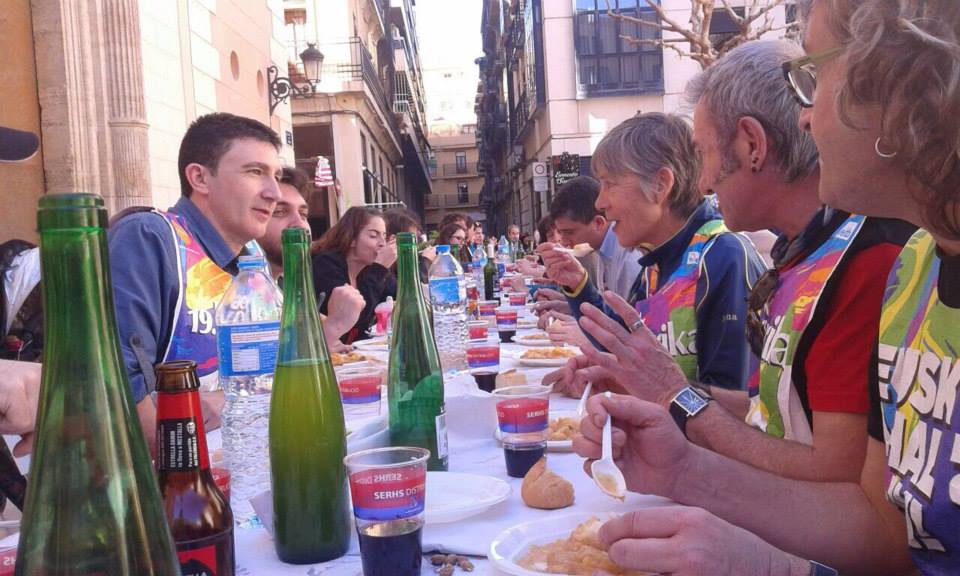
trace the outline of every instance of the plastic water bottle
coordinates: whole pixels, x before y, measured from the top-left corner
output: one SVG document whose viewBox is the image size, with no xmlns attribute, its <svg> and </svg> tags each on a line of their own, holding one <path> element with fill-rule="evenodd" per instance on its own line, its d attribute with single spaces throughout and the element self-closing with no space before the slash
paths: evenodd
<svg viewBox="0 0 960 576">
<path fill-rule="evenodd" d="M 442 369 L 447 373 L 467 368 L 463 344 L 467 340 L 466 292 L 464 276 L 461 267 L 451 255 L 449 246 L 440 244 L 437 248 L 437 257 L 429 270 L 429 286 L 433 316 L 434 335 Z"/>
<path fill-rule="evenodd" d="M 241 256 L 239 264 L 239 272 L 225 293 L 216 311 L 217 342 L 220 384 L 225 394 L 222 431 L 224 462 L 231 475 L 231 498 L 235 521 L 239 524 L 246 524 L 255 516 L 248 499 L 270 487 L 270 466 L 268 445 L 269 411 L 277 351 L 282 304 L 282 294 L 267 272 L 263 256 Z"/>
</svg>

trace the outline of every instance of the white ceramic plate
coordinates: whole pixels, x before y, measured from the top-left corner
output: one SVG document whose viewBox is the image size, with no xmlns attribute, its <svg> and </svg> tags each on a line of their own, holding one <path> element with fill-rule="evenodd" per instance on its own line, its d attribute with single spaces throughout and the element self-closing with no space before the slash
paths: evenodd
<svg viewBox="0 0 960 576">
<path fill-rule="evenodd" d="M 494 505 L 507 499 L 512 491 L 508 482 L 495 477 L 461 473 L 445 472 L 428 472 L 426 486 L 426 502 L 425 519 L 428 524 L 444 523 L 457 521 L 481 513 Z"/>
<path fill-rule="evenodd" d="M 551 342 L 549 338 L 544 339 L 538 338 L 530 338 L 530 336 L 537 335 L 546 335 L 546 332 L 540 331 L 536 331 L 520 336 L 515 336 L 513 342 L 520 345 L 534 347 L 548 347 L 555 346 L 555 344 Z"/>
<path fill-rule="evenodd" d="M 562 516 L 553 516 L 517 525 L 502 532 L 491 542 L 488 557 L 499 570 L 515 576 L 542 576 L 546 573 L 532 571 L 522 567 L 516 562 L 525 555 L 530 546 L 541 545 L 567 538 L 576 526 L 592 517 L 605 518 L 607 514 L 575 513 Z"/>
</svg>

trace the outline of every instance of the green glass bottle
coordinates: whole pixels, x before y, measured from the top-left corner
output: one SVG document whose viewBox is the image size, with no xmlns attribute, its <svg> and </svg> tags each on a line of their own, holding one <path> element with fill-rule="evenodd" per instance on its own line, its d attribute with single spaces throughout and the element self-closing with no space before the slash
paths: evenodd
<svg viewBox="0 0 960 576">
<path fill-rule="evenodd" d="M 269 441 L 274 520 L 274 540 L 278 557 L 284 562 L 296 564 L 320 563 L 346 554 L 350 537 L 350 516 L 346 474 L 343 462 L 346 452 L 344 417 L 337 381 L 332 366 L 317 309 L 309 255 L 310 236 L 307 230 L 289 227 L 282 234 L 284 276 L 284 298 L 277 361 L 270 408 Z"/>
<path fill-rule="evenodd" d="M 179 564 L 166 519 L 149 452 L 132 397 L 118 342 L 105 228 L 108 220 L 101 197 L 91 194 L 46 195 L 39 200 L 38 225 L 40 236 L 45 344 L 35 440 L 15 571 L 17 576 L 109 575 L 113 576 L 180 575 Z"/>
<path fill-rule="evenodd" d="M 484 269 L 484 278 L 485 300 L 499 300 L 499 281 L 498 268 L 494 251 L 493 244 L 487 246 L 487 260 Z"/>
<path fill-rule="evenodd" d="M 428 469 L 432 471 L 444 471 L 448 468 L 443 379 L 426 304 L 421 296 L 418 273 L 416 244 L 412 233 L 401 233 L 397 235 L 398 255 L 398 295 L 393 314 L 393 339 L 389 355 L 388 378 L 389 413 L 391 445 L 420 447 L 430 450 Z"/>
</svg>

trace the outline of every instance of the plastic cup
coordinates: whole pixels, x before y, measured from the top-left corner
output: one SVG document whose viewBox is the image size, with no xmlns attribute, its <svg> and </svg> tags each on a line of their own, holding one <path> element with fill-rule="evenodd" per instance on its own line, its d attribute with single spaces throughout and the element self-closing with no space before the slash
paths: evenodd
<svg viewBox="0 0 960 576">
<path fill-rule="evenodd" d="M 523 478 L 529 470 L 545 453 L 548 435 L 549 413 L 549 397 L 553 387 L 535 384 L 508 387 L 497 389 L 492 392 L 495 399 L 498 424 L 503 444 L 507 474 L 512 477 Z"/>
<path fill-rule="evenodd" d="M 468 322 L 468 332 L 469 340 L 487 340 L 489 329 L 489 323 L 485 320 L 479 320 L 477 321 L 472 321 Z"/>
<path fill-rule="evenodd" d="M 384 371 L 378 367 L 367 367 L 351 369 L 345 368 L 337 372 L 337 379 L 345 416 L 368 414 L 378 412 L 380 407 Z"/>
<path fill-rule="evenodd" d="M 501 302 L 494 300 L 479 301 L 479 316 L 480 320 L 485 320 L 490 328 L 496 328 L 496 321 L 495 312 Z"/>
<path fill-rule="evenodd" d="M 408 447 L 390 447 L 360 451 L 345 457 L 344 462 L 347 469 L 359 541 L 364 576 L 418 576 L 421 572 L 422 548 L 422 529 L 424 522 L 427 464 L 430 453 L 427 449 Z"/>
<path fill-rule="evenodd" d="M 506 308 L 502 307 L 496 309 L 495 313 L 496 317 L 496 323 L 501 342 L 512 342 L 517 329 L 518 311 L 516 308 Z"/>
<path fill-rule="evenodd" d="M 230 472 L 226 468 L 218 467 L 211 467 L 211 472 L 215 485 L 220 489 L 229 504 L 230 499 Z"/>
<path fill-rule="evenodd" d="M 500 356 L 500 343 L 496 340 L 471 340 L 467 345 L 466 353 L 468 368 L 470 372 L 475 378 L 478 388 L 486 392 L 492 392 L 495 388 L 496 377 L 499 372 Z"/>
<path fill-rule="evenodd" d="M 509 295 L 509 305 L 512 307 L 522 307 L 526 304 L 527 294 L 526 292 L 510 292 Z"/>
</svg>

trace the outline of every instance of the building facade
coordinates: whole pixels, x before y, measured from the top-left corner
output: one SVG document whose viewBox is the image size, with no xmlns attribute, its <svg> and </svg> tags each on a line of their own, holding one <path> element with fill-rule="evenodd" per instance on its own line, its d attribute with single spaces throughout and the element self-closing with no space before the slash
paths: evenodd
<svg viewBox="0 0 960 576">
<path fill-rule="evenodd" d="M 320 78 L 314 93 L 291 98 L 293 127 L 297 164 L 313 175 L 319 156 L 325 157 L 330 163 L 337 185 L 326 187 L 311 199 L 311 217 L 321 222 L 311 222 L 316 233 L 333 223 L 351 206 L 370 205 L 387 208 L 401 203 L 418 213 L 423 214 L 423 198 L 431 186 L 427 164 L 429 149 L 424 118 L 424 96 L 413 0 L 288 0 L 283 3 L 287 53 L 287 64 L 284 68 L 293 80 L 303 81 L 305 72 L 298 56 L 312 43 L 324 56 Z"/>
<path fill-rule="evenodd" d="M 607 14 L 607 0 L 484 0 L 482 29 L 485 56 L 479 63 L 480 80 L 477 97 L 479 161 L 486 180 L 481 198 L 497 233 L 513 222 L 529 233 L 546 212 L 559 185 L 576 175 L 590 174 L 590 158 L 597 144 L 612 127 L 641 112 L 682 111 L 684 85 L 701 69 L 695 61 L 654 45 L 631 44 L 621 37 L 656 39 L 662 33 L 654 27 L 618 21 Z M 655 23 L 658 17 L 645 0 L 608 0 L 611 10 Z M 691 0 L 661 0 L 661 6 L 675 22 L 689 22 Z M 718 42 L 736 29 L 724 10 L 715 11 L 711 29 Z M 774 18 L 783 23 L 786 14 L 782 7 L 774 11 Z"/>
<path fill-rule="evenodd" d="M 480 206 L 480 194 L 484 182 L 478 171 L 479 150 L 477 149 L 473 123 L 459 126 L 453 126 L 446 130 L 438 128 L 431 132 L 430 139 L 433 155 L 430 164 L 430 170 L 432 182 L 432 192 L 424 197 L 426 230 L 430 231 L 438 229 L 438 225 L 446 214 L 455 212 L 465 214 L 482 224 L 486 224 L 486 213 Z"/>
<path fill-rule="evenodd" d="M 124 0 L 97 2 L 8 0 L 0 17 L 0 52 L 9 56 L 3 73 L 4 89 L 0 95 L 0 125 L 37 132 L 41 137 L 41 153 L 24 163 L 0 165 L 0 197 L 6 209 L 0 212 L 0 241 L 12 238 L 34 239 L 36 201 L 42 194 L 80 191 L 101 193 L 111 213 L 132 205 L 169 207 L 181 195 L 176 164 L 180 138 L 194 118 L 213 111 L 225 111 L 251 117 L 271 125 L 285 142 L 281 155 L 288 164 L 294 161 L 289 106 L 269 113 L 265 75 L 270 64 L 287 61 L 283 41 L 283 2 L 279 0 L 171 0 L 167 2 Z"/>
</svg>

